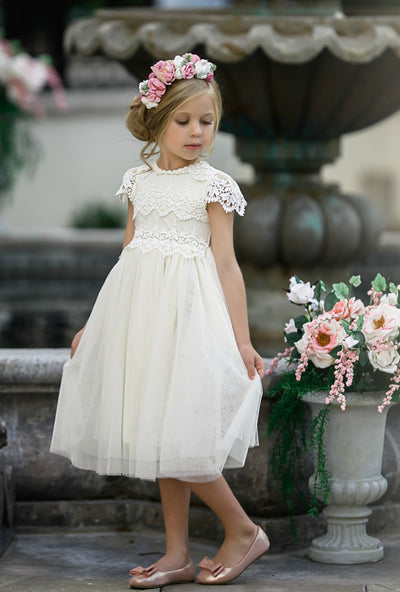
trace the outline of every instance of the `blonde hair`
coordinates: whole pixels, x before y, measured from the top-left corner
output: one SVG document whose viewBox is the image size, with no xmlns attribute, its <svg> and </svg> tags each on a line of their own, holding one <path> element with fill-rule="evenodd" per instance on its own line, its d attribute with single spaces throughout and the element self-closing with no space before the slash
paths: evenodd
<svg viewBox="0 0 400 592">
<path fill-rule="evenodd" d="M 222 100 L 219 86 L 213 78 L 210 82 L 200 79 L 194 78 L 183 80 L 177 80 L 169 87 L 156 108 L 148 109 L 137 96 L 133 101 L 126 119 L 126 126 L 135 138 L 147 142 L 140 153 L 141 159 L 148 165 L 148 161 L 157 151 L 159 141 L 171 120 L 174 113 L 185 103 L 206 91 L 212 100 L 215 115 L 213 131 L 213 139 L 207 153 L 211 152 L 222 114 Z"/>
</svg>

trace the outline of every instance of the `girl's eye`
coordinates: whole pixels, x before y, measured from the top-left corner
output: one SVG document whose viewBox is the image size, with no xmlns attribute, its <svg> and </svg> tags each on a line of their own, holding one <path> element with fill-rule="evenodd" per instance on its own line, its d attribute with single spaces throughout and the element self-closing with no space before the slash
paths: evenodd
<svg viewBox="0 0 400 592">
<path fill-rule="evenodd" d="M 202 121 L 202 124 L 205 125 L 212 125 L 213 123 L 213 121 Z"/>
<path fill-rule="evenodd" d="M 187 121 L 182 120 L 178 120 L 175 122 L 179 125 L 184 125 L 188 123 Z"/>
</svg>

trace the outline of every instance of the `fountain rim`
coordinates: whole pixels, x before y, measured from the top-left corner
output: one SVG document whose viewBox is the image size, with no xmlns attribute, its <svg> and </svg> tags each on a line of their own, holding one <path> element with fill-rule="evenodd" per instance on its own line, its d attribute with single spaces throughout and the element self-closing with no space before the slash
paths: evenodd
<svg viewBox="0 0 400 592">
<path fill-rule="evenodd" d="M 233 63 L 243 60 L 259 49 L 271 59 L 281 63 L 300 64 L 309 62 L 325 49 L 340 60 L 356 64 L 368 63 L 379 57 L 388 49 L 400 58 L 400 16 L 364 17 L 321 17 L 315 16 L 293 17 L 269 17 L 259 18 L 254 15 L 233 15 L 228 11 L 218 10 L 214 13 L 194 10 L 179 11 L 179 19 L 173 20 L 176 10 L 133 9 L 103 9 L 96 12 L 94 17 L 86 17 L 72 22 L 65 31 L 64 46 L 67 53 L 88 56 L 100 53 L 114 59 L 125 60 L 131 59 L 141 47 L 156 59 L 167 59 L 174 55 L 187 52 L 199 46 L 204 46 L 208 58 L 218 62 Z"/>
</svg>

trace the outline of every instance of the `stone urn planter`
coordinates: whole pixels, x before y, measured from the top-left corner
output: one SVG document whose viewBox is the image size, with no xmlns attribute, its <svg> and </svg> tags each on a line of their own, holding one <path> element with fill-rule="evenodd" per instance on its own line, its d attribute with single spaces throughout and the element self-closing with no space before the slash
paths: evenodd
<svg viewBox="0 0 400 592">
<path fill-rule="evenodd" d="M 309 550 L 309 559 L 324 563 L 353 564 L 375 562 L 383 559 L 384 551 L 380 540 L 367 535 L 366 527 L 371 511 L 367 506 L 381 497 L 387 489 L 387 481 L 381 474 L 386 419 L 389 406 L 385 407 L 382 413 L 378 413 L 378 406 L 382 401 L 384 393 L 346 393 L 347 408 L 343 412 L 339 404 L 331 403 L 325 435 L 325 448 L 330 486 L 330 500 L 323 513 L 327 521 L 327 533 L 313 540 Z M 304 394 L 303 399 L 311 408 L 313 419 L 325 405 L 327 392 Z M 314 486 L 314 474 L 310 479 L 310 489 Z"/>
</svg>

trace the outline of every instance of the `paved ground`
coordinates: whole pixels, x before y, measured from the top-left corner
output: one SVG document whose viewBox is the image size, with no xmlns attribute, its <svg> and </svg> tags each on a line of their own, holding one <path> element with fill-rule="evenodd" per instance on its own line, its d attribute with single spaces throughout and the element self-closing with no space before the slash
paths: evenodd
<svg viewBox="0 0 400 592">
<path fill-rule="evenodd" d="M 130 533 L 66 533 L 53 531 L 49 533 L 18 534 L 14 542 L 0 560 L 0 592 L 117 592 L 128 590 L 128 574 L 131 567 L 138 564 L 147 565 L 155 561 L 162 554 L 164 546 L 163 536 L 153 531 Z M 224 592 L 400 592 L 400 535 L 381 539 L 385 548 L 385 559 L 379 563 L 354 566 L 339 566 L 314 563 L 307 558 L 305 550 L 282 554 L 269 554 L 260 559 L 233 583 L 222 587 Z M 197 562 L 206 554 L 211 556 L 216 549 L 215 545 L 204 541 L 192 540 L 192 558 Z M 191 584 L 169 586 L 168 592 L 200 592 L 208 587 Z"/>
</svg>

